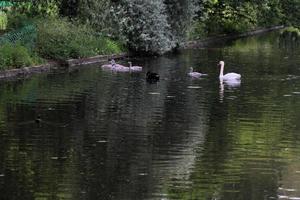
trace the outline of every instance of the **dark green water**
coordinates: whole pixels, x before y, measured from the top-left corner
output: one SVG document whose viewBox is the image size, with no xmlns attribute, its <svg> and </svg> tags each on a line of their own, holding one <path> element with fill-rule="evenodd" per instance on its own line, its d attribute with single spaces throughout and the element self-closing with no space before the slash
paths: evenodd
<svg viewBox="0 0 300 200">
<path fill-rule="evenodd" d="M 145 66 L 143 73 L 130 74 L 105 72 L 97 65 L 65 73 L 56 72 L 44 75 L 37 75 L 28 79 L 0 83 L 0 199 L 7 200 L 83 199 L 100 200 L 223 200 L 300 199 L 300 47 L 281 45 L 276 34 L 262 36 L 244 39 L 206 49 L 185 51 L 180 54 L 153 59 L 136 59 L 133 63 Z M 242 84 L 233 87 L 229 85 L 220 85 L 218 78 L 218 69 L 216 65 L 219 60 L 226 60 L 225 71 L 233 71 L 242 74 Z M 162 80 L 156 84 L 147 84 L 144 77 L 147 69 L 158 71 Z M 208 73 L 207 77 L 198 80 L 187 77 L 186 73 L 191 65 L 197 71 Z M 40 115 L 42 119 L 40 123 L 35 123 L 35 118 Z"/>
</svg>

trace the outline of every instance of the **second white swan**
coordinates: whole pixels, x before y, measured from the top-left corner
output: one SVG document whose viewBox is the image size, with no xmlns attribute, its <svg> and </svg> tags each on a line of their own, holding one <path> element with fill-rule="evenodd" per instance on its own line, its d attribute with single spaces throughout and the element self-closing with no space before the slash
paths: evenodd
<svg viewBox="0 0 300 200">
<path fill-rule="evenodd" d="M 129 63 L 129 67 L 130 71 L 142 71 L 142 67 L 140 66 L 132 66 L 132 62 L 127 62 Z"/>
<path fill-rule="evenodd" d="M 198 72 L 194 72 L 192 67 L 190 67 L 190 72 L 189 70 L 188 76 L 196 78 L 200 78 L 202 76 L 206 76 L 207 74 L 200 73 Z"/>
</svg>

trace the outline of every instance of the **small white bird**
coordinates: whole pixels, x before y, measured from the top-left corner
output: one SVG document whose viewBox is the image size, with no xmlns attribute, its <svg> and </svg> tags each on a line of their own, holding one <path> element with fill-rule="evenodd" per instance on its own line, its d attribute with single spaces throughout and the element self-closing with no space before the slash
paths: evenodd
<svg viewBox="0 0 300 200">
<path fill-rule="evenodd" d="M 109 69 L 112 70 L 115 66 L 116 64 L 113 58 L 110 62 L 110 64 L 106 64 L 101 66 L 102 69 Z"/>
<path fill-rule="evenodd" d="M 236 73 L 228 73 L 224 75 L 223 72 L 224 74 L 224 65 L 225 65 L 224 61 L 220 61 L 218 65 L 220 66 L 220 70 L 219 79 L 222 81 L 232 81 L 239 80 L 241 79 L 241 75 Z"/>
<path fill-rule="evenodd" d="M 132 71 L 142 71 L 142 67 L 140 66 L 132 66 L 132 62 L 128 62 L 129 64 L 129 70 Z"/>
<path fill-rule="evenodd" d="M 188 75 L 195 78 L 200 78 L 202 76 L 206 76 L 207 74 L 200 73 L 198 72 L 194 72 L 192 67 L 190 67 L 190 71 L 189 71 Z"/>
</svg>

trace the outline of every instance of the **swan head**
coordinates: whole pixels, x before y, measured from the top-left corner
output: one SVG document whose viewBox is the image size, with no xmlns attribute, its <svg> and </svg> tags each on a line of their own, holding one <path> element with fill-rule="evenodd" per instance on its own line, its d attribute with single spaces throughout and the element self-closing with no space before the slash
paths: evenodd
<svg viewBox="0 0 300 200">
<path fill-rule="evenodd" d="M 117 64 L 116 63 L 114 59 L 110 59 L 112 60 L 110 62 L 113 67 Z"/>
<path fill-rule="evenodd" d="M 190 67 L 190 72 L 193 72 L 193 67 Z"/>
<path fill-rule="evenodd" d="M 220 61 L 218 65 L 218 66 L 222 67 L 220 66 L 224 66 L 225 62 L 224 64 L 224 61 Z"/>
</svg>

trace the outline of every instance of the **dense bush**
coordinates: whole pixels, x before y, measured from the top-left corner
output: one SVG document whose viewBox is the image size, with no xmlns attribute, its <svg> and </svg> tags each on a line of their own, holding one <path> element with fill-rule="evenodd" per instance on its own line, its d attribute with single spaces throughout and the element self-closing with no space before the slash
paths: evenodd
<svg viewBox="0 0 300 200">
<path fill-rule="evenodd" d="M 222 3 L 218 1 L 208 1 L 202 6 L 203 8 L 196 19 L 196 21 L 193 25 L 194 27 L 190 35 L 192 38 L 196 38 L 200 36 L 204 36 L 224 34 L 233 33 L 240 33 L 256 28 L 258 23 L 258 5 L 247 2 L 235 4 L 229 3 L 231 2 L 226 3 Z"/>
<path fill-rule="evenodd" d="M 121 44 L 112 41 L 107 38 L 97 34 L 92 28 L 86 25 L 81 25 L 76 23 L 72 23 L 66 19 L 50 18 L 52 19 L 40 20 L 37 22 L 38 32 L 36 47 L 37 52 L 42 56 L 46 58 L 53 59 L 60 59 L 62 60 L 70 58 L 79 58 L 101 54 L 105 54 L 118 53 L 122 52 Z"/>
<path fill-rule="evenodd" d="M 33 65 L 41 63 L 42 61 L 41 59 L 32 53 L 25 47 L 20 44 L 14 44 L 16 45 L 10 44 L 7 44 L 0 46 L 0 70 L 3 70 L 13 68 L 19 68 Z"/>
<path fill-rule="evenodd" d="M 278 25 L 287 25 L 300 26 L 300 0 L 287 0 L 283 1 L 279 0 L 243 0 L 239 1 L 233 0 L 205 0 L 203 1 L 198 1 L 198 5 L 200 8 L 194 20 L 191 31 L 189 35 L 191 39 L 198 39 L 206 36 L 223 34 L 240 33 L 258 28 L 267 27 Z"/>
</svg>

